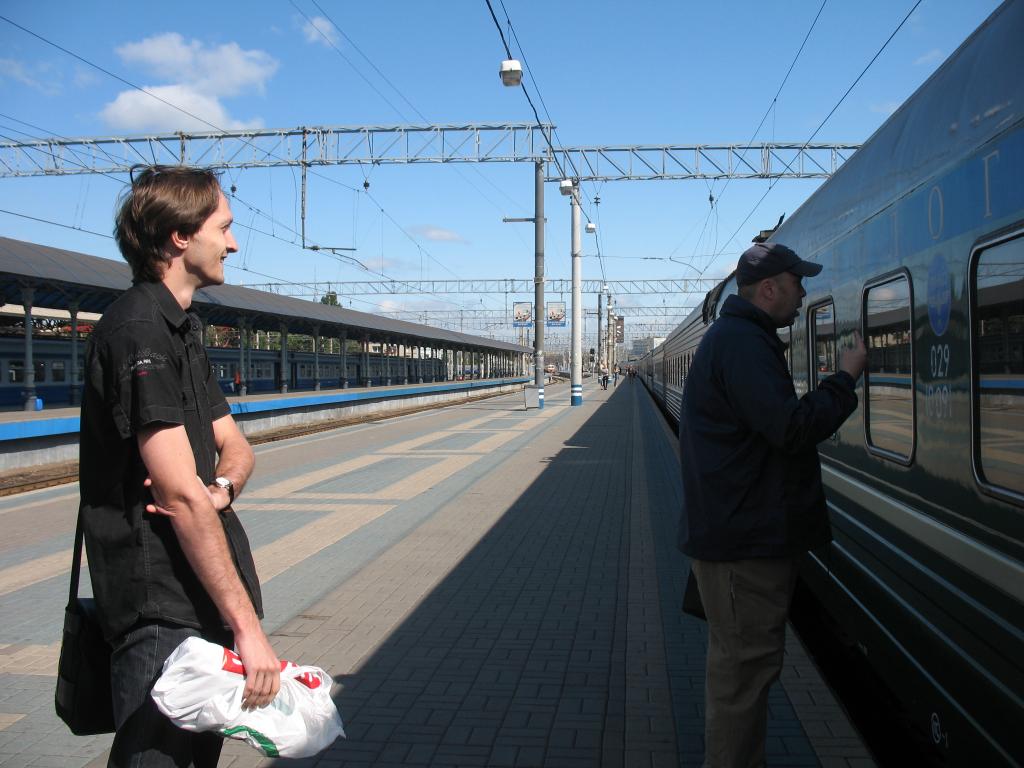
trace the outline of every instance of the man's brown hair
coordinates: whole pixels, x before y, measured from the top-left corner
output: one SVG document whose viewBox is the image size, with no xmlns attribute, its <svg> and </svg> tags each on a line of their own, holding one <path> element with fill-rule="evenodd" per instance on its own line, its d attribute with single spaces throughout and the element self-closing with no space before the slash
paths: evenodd
<svg viewBox="0 0 1024 768">
<path fill-rule="evenodd" d="M 199 230 L 204 222 L 216 211 L 222 193 L 218 176 L 212 170 L 192 167 L 151 165 L 132 168 L 132 184 L 123 195 L 115 221 L 115 238 L 122 255 L 132 269 L 133 282 L 159 282 L 169 261 L 163 249 L 172 233 L 190 236 Z"/>
</svg>

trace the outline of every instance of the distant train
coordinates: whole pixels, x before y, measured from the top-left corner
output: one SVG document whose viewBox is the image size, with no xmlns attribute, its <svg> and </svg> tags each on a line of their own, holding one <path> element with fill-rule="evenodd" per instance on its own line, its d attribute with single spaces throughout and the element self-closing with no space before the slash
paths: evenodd
<svg viewBox="0 0 1024 768">
<path fill-rule="evenodd" d="M 346 356 L 346 376 L 349 386 L 362 386 L 367 379 L 375 386 L 422 381 L 444 381 L 447 373 L 445 361 L 439 358 L 409 359 L 392 356 L 390 361 L 376 352 L 364 359 L 361 353 L 350 351 Z M 33 358 L 36 394 L 47 406 L 69 404 L 71 340 L 66 338 L 37 337 L 33 338 Z M 18 406 L 24 402 L 24 339 L 18 336 L 0 336 L 0 407 Z M 279 391 L 282 383 L 280 351 L 251 349 L 246 351 L 250 373 L 246 379 L 248 395 Z M 233 394 L 235 373 L 239 368 L 239 352 L 237 348 L 206 347 L 210 362 L 223 392 Z M 287 379 L 289 391 L 314 389 L 314 356 L 312 352 L 288 351 Z M 319 353 L 320 382 L 323 389 L 342 386 L 341 356 L 337 354 Z M 473 378 L 480 374 L 479 366 L 472 366 L 467 361 L 466 365 L 453 371 L 454 379 Z M 86 345 L 84 339 L 79 341 L 79 383 Z"/>
<path fill-rule="evenodd" d="M 798 393 L 805 393 L 836 368 L 837 354 L 858 329 L 869 346 L 869 367 L 858 387 L 859 409 L 820 449 L 835 541 L 810 553 L 801 566 L 802 585 L 889 688 L 913 726 L 933 745 L 931 759 L 938 764 L 983 766 L 1024 764 L 1024 396 L 1024 44 L 1024 0 L 1004 3 L 838 172 L 769 237 L 826 266 L 820 276 L 804 280 L 807 293 L 801 315 L 793 326 L 779 331 Z M 707 294 L 704 304 L 637 365 L 648 389 L 676 421 L 695 347 L 736 285 L 732 275 Z"/>
</svg>

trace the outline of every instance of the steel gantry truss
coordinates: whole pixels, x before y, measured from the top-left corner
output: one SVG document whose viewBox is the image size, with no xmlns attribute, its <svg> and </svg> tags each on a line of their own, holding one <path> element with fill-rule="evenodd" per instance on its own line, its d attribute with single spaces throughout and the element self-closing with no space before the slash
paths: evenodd
<svg viewBox="0 0 1024 768">
<path fill-rule="evenodd" d="M 859 146 L 854 144 L 801 143 L 628 145 L 549 148 L 553 126 L 523 123 L 494 124 L 301 127 L 221 132 L 159 134 L 129 137 L 52 138 L 22 142 L 0 142 L 0 178 L 105 173 L 127 173 L 134 164 L 183 164 L 228 169 L 268 167 L 312 167 L 351 164 L 368 165 L 431 163 L 544 162 L 545 181 L 560 181 L 559 167 L 581 181 L 759 178 L 829 178 Z"/>
<path fill-rule="evenodd" d="M 533 292 L 534 279 L 502 279 L 456 280 L 399 280 L 336 282 L 324 281 L 300 283 L 262 283 L 242 284 L 248 288 L 298 297 L 313 298 L 333 293 L 339 296 L 450 294 L 520 294 Z M 614 295 L 637 294 L 703 294 L 715 286 L 719 280 L 708 278 L 670 278 L 645 280 L 581 280 L 582 293 L 597 293 L 607 291 Z M 571 293 L 571 280 L 548 278 L 544 280 L 545 293 Z"/>
<path fill-rule="evenodd" d="M 380 313 L 384 316 L 395 319 L 428 324 L 468 322 L 497 324 L 513 322 L 510 312 L 502 309 L 468 309 L 466 310 L 404 310 Z M 680 317 L 693 310 L 694 306 L 632 306 L 616 305 L 614 314 L 625 317 Z M 596 314 L 589 310 L 587 314 Z"/>
</svg>

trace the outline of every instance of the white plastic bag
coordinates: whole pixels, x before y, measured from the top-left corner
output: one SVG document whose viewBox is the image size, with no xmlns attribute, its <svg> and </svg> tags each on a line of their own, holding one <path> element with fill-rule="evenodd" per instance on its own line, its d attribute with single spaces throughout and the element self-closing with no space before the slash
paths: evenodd
<svg viewBox="0 0 1024 768">
<path fill-rule="evenodd" d="M 193 636 L 182 642 L 165 661 L 162 673 L 150 693 L 160 710 L 178 727 L 191 731 L 216 731 L 227 737 L 243 740 L 269 757 L 307 757 L 322 751 L 344 733 L 341 717 L 330 695 L 331 679 L 323 669 L 282 661 L 281 688 L 274 700 L 267 707 L 246 711 L 242 710 L 242 695 L 245 685 L 244 668 L 239 657 L 234 651 Z"/>
</svg>

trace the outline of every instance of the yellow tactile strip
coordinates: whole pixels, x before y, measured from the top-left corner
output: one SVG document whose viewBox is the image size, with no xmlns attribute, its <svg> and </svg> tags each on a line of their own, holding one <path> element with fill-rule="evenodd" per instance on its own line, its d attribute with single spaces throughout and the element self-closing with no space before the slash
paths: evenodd
<svg viewBox="0 0 1024 768">
<path fill-rule="evenodd" d="M 60 642 L 47 645 L 29 644 L 0 644 L 0 673 L 16 675 L 33 675 L 56 676 L 58 662 L 60 651 Z"/>
</svg>

